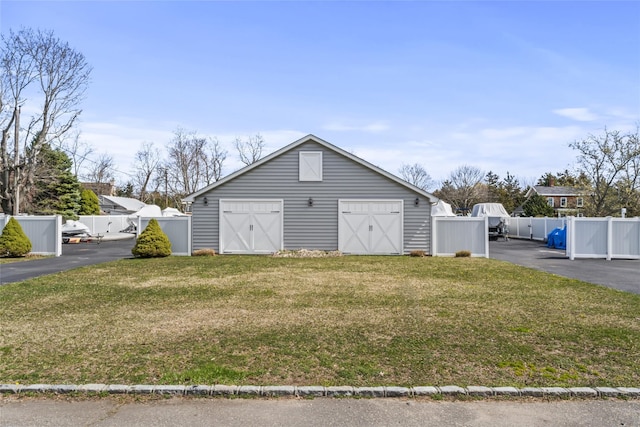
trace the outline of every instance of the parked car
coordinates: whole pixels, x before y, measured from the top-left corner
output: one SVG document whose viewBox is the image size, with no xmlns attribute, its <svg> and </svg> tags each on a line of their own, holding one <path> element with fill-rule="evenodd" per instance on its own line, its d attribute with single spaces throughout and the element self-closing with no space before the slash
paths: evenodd
<svg viewBox="0 0 640 427">
<path fill-rule="evenodd" d="M 473 206 L 471 216 L 474 217 L 488 217 L 488 234 L 490 239 L 495 239 L 502 237 L 506 240 L 508 240 L 509 215 L 501 203 L 480 203 Z"/>
</svg>

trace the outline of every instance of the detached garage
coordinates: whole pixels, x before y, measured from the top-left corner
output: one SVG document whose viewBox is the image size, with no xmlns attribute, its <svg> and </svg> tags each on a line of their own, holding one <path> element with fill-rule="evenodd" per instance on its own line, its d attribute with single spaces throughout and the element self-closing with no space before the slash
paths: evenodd
<svg viewBox="0 0 640 427">
<path fill-rule="evenodd" d="M 219 252 L 224 253 L 250 254 L 271 253 L 278 251 L 283 247 L 283 200 L 220 200 L 220 243 Z"/>
<path fill-rule="evenodd" d="M 331 251 L 336 249 L 348 254 L 405 254 L 413 250 L 422 250 L 430 254 L 431 222 L 431 205 L 438 200 L 434 196 L 371 164 L 313 135 L 309 135 L 185 198 L 186 202 L 191 204 L 193 249 L 212 248 L 223 254 L 268 254 L 281 250 L 314 249 Z"/>
<path fill-rule="evenodd" d="M 402 254 L 403 228 L 403 200 L 339 200 L 338 248 L 341 252 L 357 254 Z"/>
</svg>

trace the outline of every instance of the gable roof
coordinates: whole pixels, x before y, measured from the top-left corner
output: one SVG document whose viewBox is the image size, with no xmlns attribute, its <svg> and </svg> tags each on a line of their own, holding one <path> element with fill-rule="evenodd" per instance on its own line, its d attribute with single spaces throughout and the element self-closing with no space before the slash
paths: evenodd
<svg viewBox="0 0 640 427">
<path fill-rule="evenodd" d="M 439 199 L 431 194 L 378 167 L 338 147 L 311 134 L 310 134 L 276 151 L 254 163 L 239 170 L 185 197 L 182 201 L 189 202 L 194 202 L 195 198 L 229 181 L 258 167 L 283 154 L 294 149 L 307 142 L 312 141 L 349 159 L 391 180 L 396 182 L 429 199 L 431 203 L 436 203 Z"/>
<path fill-rule="evenodd" d="M 125 197 L 112 196 L 104 195 L 100 195 L 101 203 L 103 205 L 109 203 L 114 205 L 119 206 L 125 210 L 136 212 L 147 204 L 136 199 Z"/>
<path fill-rule="evenodd" d="M 583 194 L 579 188 L 572 187 L 568 186 L 542 186 L 536 185 L 531 189 L 542 196 L 580 196 Z M 527 197 L 531 196 L 527 193 Z"/>
</svg>

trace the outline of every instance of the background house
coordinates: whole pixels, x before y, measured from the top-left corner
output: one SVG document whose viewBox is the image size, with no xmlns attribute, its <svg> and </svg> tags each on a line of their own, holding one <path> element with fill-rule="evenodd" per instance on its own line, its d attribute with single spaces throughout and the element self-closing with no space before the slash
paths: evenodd
<svg viewBox="0 0 640 427">
<path fill-rule="evenodd" d="M 115 196 L 116 190 L 115 181 L 112 181 L 108 183 L 104 183 L 82 182 L 80 183 L 83 188 L 91 190 L 97 195 Z"/>
<path fill-rule="evenodd" d="M 101 194 L 98 197 L 101 211 L 109 215 L 123 215 L 135 213 L 147 205 L 146 204 L 136 199 L 125 197 L 120 197 Z"/>
<path fill-rule="evenodd" d="M 437 201 L 434 196 L 373 165 L 313 135 L 309 135 L 187 197 L 184 201 L 191 204 L 193 249 L 212 248 L 221 253 L 271 253 L 283 249 L 290 250 L 305 249 L 336 250 L 356 254 L 401 254 L 416 250 L 430 251 L 431 227 L 431 204 Z"/>
<path fill-rule="evenodd" d="M 575 187 L 561 186 L 541 186 L 537 185 L 530 188 L 524 196 L 528 199 L 532 194 L 536 193 L 545 198 L 547 202 L 554 210 L 555 216 L 559 217 L 570 216 L 583 216 L 584 210 L 584 196 L 581 190 Z"/>
</svg>

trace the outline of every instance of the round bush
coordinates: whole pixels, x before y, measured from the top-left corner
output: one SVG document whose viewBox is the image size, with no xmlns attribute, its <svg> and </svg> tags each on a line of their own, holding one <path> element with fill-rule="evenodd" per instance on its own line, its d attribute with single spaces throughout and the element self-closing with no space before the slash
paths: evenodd
<svg viewBox="0 0 640 427">
<path fill-rule="evenodd" d="M 11 217 L 0 235 L 0 256 L 19 257 L 26 255 L 31 251 L 32 245 L 19 223 L 15 218 Z"/>
<path fill-rule="evenodd" d="M 144 258 L 161 257 L 165 257 L 171 255 L 171 242 L 167 236 L 160 227 L 156 219 L 151 219 L 147 226 L 137 239 L 136 243 L 132 250 L 132 254 L 136 257 Z"/>
</svg>

